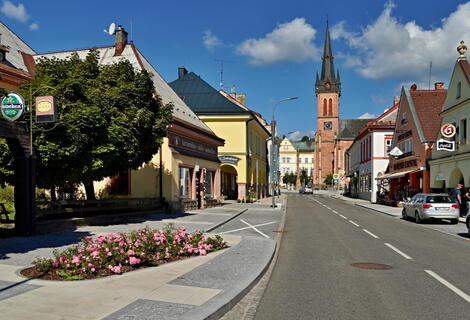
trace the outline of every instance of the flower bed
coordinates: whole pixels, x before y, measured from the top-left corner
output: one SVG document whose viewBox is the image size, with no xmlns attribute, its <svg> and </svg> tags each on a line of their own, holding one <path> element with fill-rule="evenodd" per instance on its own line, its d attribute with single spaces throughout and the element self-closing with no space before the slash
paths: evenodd
<svg viewBox="0 0 470 320">
<path fill-rule="evenodd" d="M 206 238 L 200 230 L 187 234 L 184 226 L 174 228 L 171 224 L 161 230 L 154 230 L 147 228 L 141 229 L 125 234 L 117 234 L 101 235 L 95 238 L 89 237 L 84 237 L 78 245 L 62 250 L 54 250 L 54 258 L 37 258 L 33 263 L 34 267 L 23 270 L 21 274 L 30 278 L 39 278 L 49 280 L 77 280 L 98 278 L 130 271 L 145 267 L 156 266 L 164 263 L 181 259 L 189 256 L 200 255 L 205 255 L 210 252 L 227 247 L 225 241 L 218 235 Z"/>
</svg>

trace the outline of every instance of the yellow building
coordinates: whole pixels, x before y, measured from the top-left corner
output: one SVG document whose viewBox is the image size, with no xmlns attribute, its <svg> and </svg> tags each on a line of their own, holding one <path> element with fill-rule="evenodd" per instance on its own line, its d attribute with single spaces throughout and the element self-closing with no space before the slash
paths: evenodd
<svg viewBox="0 0 470 320">
<path fill-rule="evenodd" d="M 266 124 L 260 115 L 247 108 L 243 103 L 223 92 L 218 91 L 192 72 L 188 72 L 185 68 L 179 68 L 179 78 L 169 84 L 185 102 L 216 135 L 225 140 L 225 145 L 217 150 L 221 164 L 221 193 L 231 199 L 240 199 L 251 197 L 264 198 L 268 193 L 267 158 L 266 140 L 271 136 L 265 127 Z"/>
<path fill-rule="evenodd" d="M 220 197 L 220 163 L 217 152 L 217 148 L 224 145 L 224 141 L 219 137 L 201 120 L 196 115 L 172 89 L 140 52 L 134 44 L 127 41 L 127 32 L 120 26 L 115 33 L 115 45 L 97 48 L 100 55 L 100 64 L 111 64 L 126 58 L 133 65 L 136 70 L 145 70 L 151 74 L 155 92 L 162 100 L 164 104 L 173 103 L 173 118 L 171 123 L 168 127 L 168 134 L 159 150 L 149 162 L 144 164 L 137 170 L 131 170 L 120 172 L 118 176 L 108 178 L 95 182 L 95 193 L 105 192 L 113 196 L 137 198 L 162 198 L 167 202 L 172 210 L 202 208 L 217 204 Z M 81 58 L 85 58 L 90 49 L 85 49 L 44 54 L 33 56 L 36 61 L 43 57 L 47 58 L 66 59 L 74 52 Z"/>
</svg>

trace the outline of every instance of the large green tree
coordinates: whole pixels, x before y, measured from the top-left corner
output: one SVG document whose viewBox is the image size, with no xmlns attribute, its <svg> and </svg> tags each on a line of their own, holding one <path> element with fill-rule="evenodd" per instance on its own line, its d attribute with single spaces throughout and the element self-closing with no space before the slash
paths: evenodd
<svg viewBox="0 0 470 320">
<path fill-rule="evenodd" d="M 92 49 L 84 59 L 73 53 L 70 58 L 63 60 L 54 58 L 40 60 L 36 67 L 35 79 L 29 84 L 22 87 L 20 92 L 28 98 L 30 92 L 34 92 L 33 98 L 40 95 L 53 95 L 58 105 L 59 119 L 54 128 L 50 125 L 36 125 L 34 144 L 37 157 L 38 186 L 49 188 L 66 184 L 84 183 L 88 199 L 94 199 L 93 182 L 129 169 L 135 169 L 151 159 L 158 149 L 166 135 L 166 129 L 171 119 L 171 105 L 163 105 L 159 97 L 155 95 L 151 74 L 146 71 L 136 71 L 131 63 L 124 59 L 111 65 L 99 65 L 99 53 Z"/>
</svg>

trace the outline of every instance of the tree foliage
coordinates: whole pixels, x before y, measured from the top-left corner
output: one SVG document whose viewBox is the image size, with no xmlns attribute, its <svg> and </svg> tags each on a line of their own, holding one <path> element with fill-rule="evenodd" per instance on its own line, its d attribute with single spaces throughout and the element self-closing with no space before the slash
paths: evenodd
<svg viewBox="0 0 470 320">
<path fill-rule="evenodd" d="M 60 186 L 66 184 L 83 183 L 87 184 L 129 169 L 134 169 L 151 160 L 152 156 L 156 153 L 166 134 L 166 128 L 171 118 L 171 105 L 163 106 L 160 98 L 154 95 L 154 88 L 151 76 L 147 71 L 136 71 L 130 62 L 124 59 L 111 65 L 99 65 L 99 53 L 92 49 L 83 60 L 75 53 L 65 60 L 55 59 L 41 59 L 37 65 L 35 79 L 29 84 L 21 87 L 21 92 L 25 97 L 29 97 L 30 87 L 35 96 L 46 95 L 53 95 L 58 105 L 59 119 L 54 129 L 50 130 L 51 125 L 36 125 L 34 143 L 37 159 L 38 185 L 42 187 Z"/>
<path fill-rule="evenodd" d="M 310 140 L 309 136 L 303 136 L 301 140 L 302 142 L 306 142 L 310 141 Z"/>
<path fill-rule="evenodd" d="M 328 174 L 324 180 L 324 183 L 328 185 L 332 185 L 333 183 L 333 174 Z"/>
<path fill-rule="evenodd" d="M 310 185 L 311 179 L 309 175 L 308 176 L 308 171 L 306 169 L 302 169 L 301 172 L 300 179 L 302 183 L 303 181 L 305 185 Z"/>
<path fill-rule="evenodd" d="M 291 172 L 290 173 L 286 173 L 283 177 L 283 183 L 286 184 L 294 184 L 296 183 L 297 175 L 295 173 Z"/>
</svg>

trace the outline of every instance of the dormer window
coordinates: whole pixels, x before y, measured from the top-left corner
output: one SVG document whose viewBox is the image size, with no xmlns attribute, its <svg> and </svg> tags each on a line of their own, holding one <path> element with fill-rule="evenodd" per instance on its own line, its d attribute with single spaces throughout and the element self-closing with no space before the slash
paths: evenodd
<svg viewBox="0 0 470 320">
<path fill-rule="evenodd" d="M 9 50 L 9 48 L 1 44 L 1 33 L 0 36 L 0 63 L 4 63 L 6 60 L 6 54 Z"/>
</svg>

